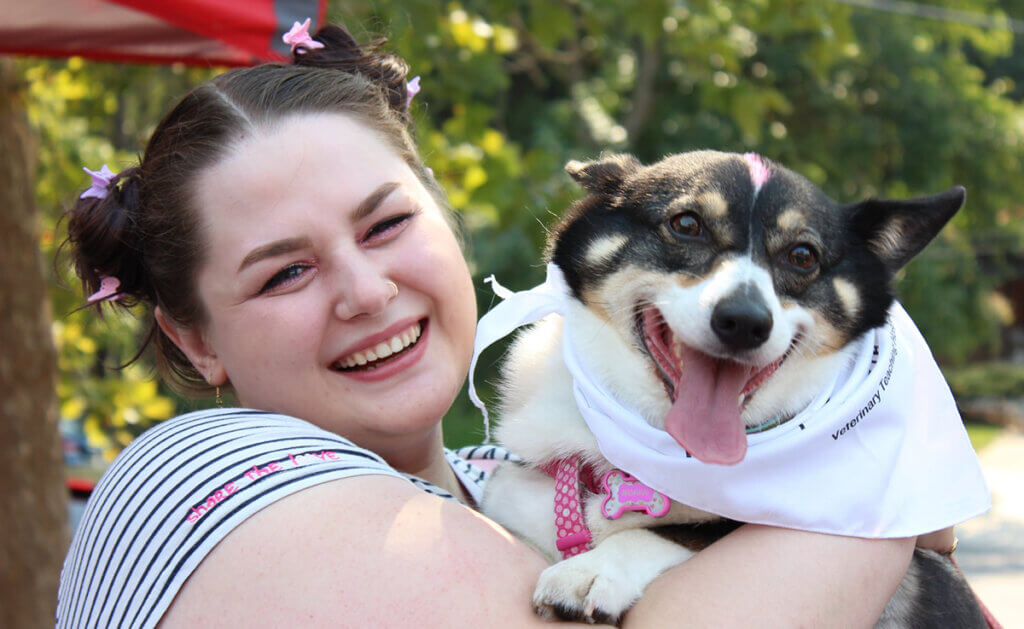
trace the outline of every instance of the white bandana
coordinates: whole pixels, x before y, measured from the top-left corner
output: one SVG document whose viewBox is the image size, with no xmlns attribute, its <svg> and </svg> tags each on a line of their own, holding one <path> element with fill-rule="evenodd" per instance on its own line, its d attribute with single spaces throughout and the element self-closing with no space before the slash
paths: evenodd
<svg viewBox="0 0 1024 629">
<path fill-rule="evenodd" d="M 666 431 L 655 428 L 611 397 L 588 372 L 572 346 L 568 319 L 563 332 L 563 359 L 574 379 L 574 395 L 581 413 L 608 461 L 679 502 L 740 521 L 834 534 L 872 538 L 909 537 L 945 528 L 984 513 L 991 507 L 988 489 L 949 389 L 923 338 L 901 306 L 894 302 L 887 324 L 852 342 L 859 345 L 855 360 L 803 411 L 782 425 L 749 436 L 745 460 L 731 466 L 708 464 L 691 457 Z M 488 277 L 502 302 L 489 311 L 478 324 L 469 388 L 470 399 L 487 415 L 472 383 L 476 362 L 483 349 L 518 328 L 553 313 L 565 315 L 570 294 L 560 269 L 549 263 L 546 282 L 530 290 L 512 293 Z"/>
</svg>

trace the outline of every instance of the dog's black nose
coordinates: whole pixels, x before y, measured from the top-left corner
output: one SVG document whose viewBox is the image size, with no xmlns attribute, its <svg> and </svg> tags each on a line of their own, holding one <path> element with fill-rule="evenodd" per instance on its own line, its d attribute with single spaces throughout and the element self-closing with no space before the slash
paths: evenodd
<svg viewBox="0 0 1024 629">
<path fill-rule="evenodd" d="M 711 323 L 712 328 L 721 341 L 730 349 L 736 351 L 754 349 L 769 339 L 773 324 L 772 313 L 756 291 L 742 291 L 744 292 L 727 297 L 717 304 L 712 314 Z"/>
</svg>

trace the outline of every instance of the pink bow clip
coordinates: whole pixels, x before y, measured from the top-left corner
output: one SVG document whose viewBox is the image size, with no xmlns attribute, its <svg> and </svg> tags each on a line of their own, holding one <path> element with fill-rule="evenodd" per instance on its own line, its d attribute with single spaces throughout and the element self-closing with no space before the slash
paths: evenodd
<svg viewBox="0 0 1024 629">
<path fill-rule="evenodd" d="M 80 198 L 94 198 L 101 199 L 106 198 L 111 181 L 116 176 L 108 167 L 105 163 L 99 171 L 92 171 L 87 168 L 83 167 L 83 170 L 90 175 L 92 182 L 90 187 L 80 195 Z"/>
<path fill-rule="evenodd" d="M 408 110 L 414 97 L 421 91 L 420 80 L 420 76 L 417 76 L 407 82 L 407 94 L 406 109 Z"/>
<path fill-rule="evenodd" d="M 311 18 L 307 18 L 301 25 L 297 20 L 290 30 L 282 36 L 283 42 L 291 46 L 291 52 L 294 53 L 297 48 L 301 47 L 307 50 L 313 50 L 323 48 L 324 44 L 320 42 L 313 40 L 308 31 L 311 23 Z"/>
<path fill-rule="evenodd" d="M 101 276 L 99 290 L 88 297 L 87 302 L 89 305 L 104 301 L 114 301 L 120 298 L 121 294 L 119 290 L 120 286 L 120 281 L 116 277 L 108 276 Z"/>
</svg>

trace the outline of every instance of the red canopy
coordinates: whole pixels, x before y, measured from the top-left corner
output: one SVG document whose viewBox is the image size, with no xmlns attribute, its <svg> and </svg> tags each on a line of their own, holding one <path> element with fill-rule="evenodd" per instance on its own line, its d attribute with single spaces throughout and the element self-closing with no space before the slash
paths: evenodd
<svg viewBox="0 0 1024 629">
<path fill-rule="evenodd" d="M 312 18 L 311 33 L 325 20 L 326 0 L 37 0 L 0 0 L 0 54 L 19 54 L 61 57 L 76 56 L 108 61 L 240 66 L 284 59 L 290 49 L 280 38 L 296 22 Z"/>
</svg>

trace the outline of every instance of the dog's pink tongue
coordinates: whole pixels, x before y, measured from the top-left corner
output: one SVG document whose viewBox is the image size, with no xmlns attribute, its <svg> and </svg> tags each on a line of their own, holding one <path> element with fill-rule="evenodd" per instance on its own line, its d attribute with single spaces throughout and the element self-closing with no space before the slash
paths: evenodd
<svg viewBox="0 0 1024 629">
<path fill-rule="evenodd" d="M 665 419 L 665 430 L 693 456 L 704 462 L 730 465 L 740 462 L 745 456 L 747 445 L 745 430 L 740 417 L 739 396 L 750 376 L 750 368 L 730 361 L 721 361 L 685 347 L 682 359 L 682 376 L 676 383 L 676 397 Z"/>
</svg>

